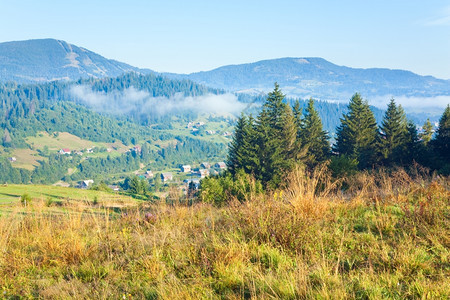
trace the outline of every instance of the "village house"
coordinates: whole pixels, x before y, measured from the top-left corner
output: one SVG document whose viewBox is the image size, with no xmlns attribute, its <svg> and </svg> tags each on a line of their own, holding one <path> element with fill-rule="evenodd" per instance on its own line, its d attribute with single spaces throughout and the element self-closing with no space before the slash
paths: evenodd
<svg viewBox="0 0 450 300">
<path fill-rule="evenodd" d="M 16 157 L 10 157 L 7 159 L 11 162 L 16 162 L 17 161 Z"/>
<path fill-rule="evenodd" d="M 94 182 L 94 180 L 89 179 L 87 180 L 81 181 L 80 185 L 79 186 L 80 188 L 85 189 L 89 188 Z"/>
<path fill-rule="evenodd" d="M 86 148 L 86 153 L 93 153 L 93 148 L 88 148 L 87 150 Z"/>
<path fill-rule="evenodd" d="M 183 181 L 186 186 L 189 187 L 190 184 L 192 183 L 195 189 L 198 189 L 200 185 L 200 180 L 198 179 L 186 179 Z"/>
<path fill-rule="evenodd" d="M 137 145 L 133 147 L 132 150 L 133 151 L 137 153 L 140 153 L 141 151 L 141 147 Z"/>
<path fill-rule="evenodd" d="M 120 190 L 119 186 L 115 185 L 108 185 L 109 188 L 114 191 L 120 191 Z"/>
<path fill-rule="evenodd" d="M 81 151 L 74 151 L 75 154 L 82 156 L 83 154 L 83 152 Z"/>
<path fill-rule="evenodd" d="M 67 148 L 63 148 L 59 150 L 59 154 L 66 154 L 70 155 L 71 154 L 71 150 Z"/>
<path fill-rule="evenodd" d="M 154 177 L 154 175 L 152 171 L 151 170 L 147 170 L 145 174 L 144 175 L 146 179 L 149 179 Z"/>
<path fill-rule="evenodd" d="M 227 166 L 226 165 L 224 162 L 219 162 L 215 164 L 215 167 L 218 168 L 222 169 L 226 169 Z"/>
<path fill-rule="evenodd" d="M 226 137 L 232 136 L 232 133 L 227 131 L 222 134 L 225 138 Z"/>
<path fill-rule="evenodd" d="M 207 129 L 206 134 L 211 135 L 213 135 L 217 132 L 213 130 L 208 130 Z"/>
<path fill-rule="evenodd" d="M 191 172 L 191 166 L 189 165 L 182 165 L 181 168 L 181 172 L 186 173 Z"/>
<path fill-rule="evenodd" d="M 168 172 L 167 173 L 163 173 L 161 174 L 161 178 L 162 182 L 172 181 L 173 180 L 173 176 L 172 173 Z"/>
<path fill-rule="evenodd" d="M 207 162 L 202 162 L 200 166 L 205 169 L 207 169 L 211 168 L 211 164 L 210 164 Z"/>
<path fill-rule="evenodd" d="M 210 173 L 208 169 L 201 169 L 198 171 L 198 175 L 202 178 L 204 178 L 210 175 Z"/>
</svg>

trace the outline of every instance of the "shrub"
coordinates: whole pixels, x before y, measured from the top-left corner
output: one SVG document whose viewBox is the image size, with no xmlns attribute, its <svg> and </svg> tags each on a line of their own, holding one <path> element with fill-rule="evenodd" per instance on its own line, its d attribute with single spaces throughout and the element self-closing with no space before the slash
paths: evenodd
<svg viewBox="0 0 450 300">
<path fill-rule="evenodd" d="M 333 174 L 333 176 L 339 178 L 339 177 L 348 176 L 354 175 L 357 172 L 358 168 L 358 160 L 354 158 L 351 158 L 345 155 L 340 155 L 332 158 L 331 162 L 329 166 L 329 167 Z"/>
<path fill-rule="evenodd" d="M 45 204 L 47 207 L 50 207 L 54 202 L 53 198 L 49 197 L 47 197 Z"/>
<path fill-rule="evenodd" d="M 257 180 L 252 176 L 247 174 L 242 170 L 239 170 L 234 177 L 230 173 L 226 173 L 223 175 L 215 176 L 203 179 L 201 183 L 200 197 L 201 201 L 213 204 L 217 206 L 221 206 L 232 200 L 237 200 L 240 202 L 248 201 L 254 198 L 263 192 L 263 188 L 261 182 Z"/>
<path fill-rule="evenodd" d="M 26 193 L 22 194 L 22 195 L 20 199 L 21 204 L 25 206 L 30 205 L 32 201 L 32 199 L 30 195 Z"/>
</svg>

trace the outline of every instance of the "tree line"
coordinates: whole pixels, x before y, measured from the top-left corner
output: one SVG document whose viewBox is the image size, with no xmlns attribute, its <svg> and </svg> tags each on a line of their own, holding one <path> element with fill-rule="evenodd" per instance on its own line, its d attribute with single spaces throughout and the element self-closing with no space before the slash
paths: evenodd
<svg viewBox="0 0 450 300">
<path fill-rule="evenodd" d="M 446 108 L 440 120 L 437 132 L 433 134 L 433 128 L 429 120 L 423 125 L 424 131 L 419 134 L 414 123 L 408 121 L 402 107 L 391 100 L 384 115 L 380 126 L 378 126 L 374 115 L 367 101 L 363 100 L 357 92 L 350 100 L 347 113 L 343 115 L 336 130 L 336 142 L 331 146 L 329 134 L 323 128 L 321 119 L 316 109 L 314 100 L 310 99 L 303 112 L 298 102 L 292 106 L 287 103 L 277 83 L 274 90 L 269 93 L 263 106 L 256 118 L 251 115 L 240 115 L 235 128 L 235 134 L 229 148 L 228 165 L 230 173 L 235 176 L 240 170 L 252 175 L 266 186 L 278 187 L 287 173 L 297 164 L 303 164 L 311 170 L 320 163 L 331 160 L 330 166 L 336 175 L 342 175 L 361 170 L 381 167 L 406 166 L 414 161 L 447 175 L 450 173 L 450 151 L 449 146 L 450 124 L 450 105 Z"/>
</svg>

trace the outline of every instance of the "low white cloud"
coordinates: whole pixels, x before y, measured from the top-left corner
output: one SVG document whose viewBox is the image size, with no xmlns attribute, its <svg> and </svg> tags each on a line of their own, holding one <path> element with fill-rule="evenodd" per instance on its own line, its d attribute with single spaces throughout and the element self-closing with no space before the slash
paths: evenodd
<svg viewBox="0 0 450 300">
<path fill-rule="evenodd" d="M 79 102 L 84 104 L 96 111 L 120 115 L 124 115 L 133 112 L 137 112 L 141 114 L 163 115 L 185 111 L 193 111 L 201 113 L 232 114 L 239 114 L 247 105 L 240 102 L 234 94 L 219 94 L 221 95 L 210 94 L 192 97 L 192 96 L 185 97 L 180 93 L 170 97 L 151 97 L 149 93 L 145 91 L 141 91 L 131 87 L 122 91 L 114 91 L 109 93 L 94 91 L 88 86 L 73 86 L 70 90 L 71 95 Z"/>
<path fill-rule="evenodd" d="M 397 104 L 401 104 L 406 110 L 416 110 L 421 109 L 425 110 L 436 109 L 444 109 L 450 102 L 450 96 L 421 97 L 397 96 L 387 95 L 389 96 L 382 96 L 369 99 L 369 104 L 378 107 L 382 109 L 386 109 L 388 102 L 393 98 Z"/>
</svg>

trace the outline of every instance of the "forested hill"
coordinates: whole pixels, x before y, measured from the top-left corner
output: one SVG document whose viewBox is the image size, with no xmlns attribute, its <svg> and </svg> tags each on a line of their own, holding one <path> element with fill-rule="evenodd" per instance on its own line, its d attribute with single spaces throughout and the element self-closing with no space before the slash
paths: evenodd
<svg viewBox="0 0 450 300">
<path fill-rule="evenodd" d="M 130 73 L 115 78 L 91 79 L 79 80 L 75 82 L 54 82 L 42 84 L 18 85 L 12 83 L 0 84 L 0 128 L 3 138 L 3 143 L 18 146 L 23 146 L 23 137 L 35 135 L 39 131 L 53 132 L 58 131 L 66 131 L 77 136 L 94 141 L 106 141 L 119 140 L 128 145 L 134 140 L 144 139 L 152 136 L 157 133 L 141 125 L 163 120 L 161 116 L 148 114 L 142 111 L 141 105 L 155 97 L 162 97 L 160 104 L 164 104 L 164 99 L 175 95 L 190 96 L 202 95 L 208 93 L 219 93 L 219 91 L 207 88 L 186 80 L 171 80 L 151 74 L 145 75 Z M 111 107 L 123 108 L 122 114 L 112 115 Z M 91 110 L 93 106 L 101 115 Z"/>
<path fill-rule="evenodd" d="M 170 131 L 172 122 L 170 116 L 156 120 L 152 115 L 141 114 L 138 110 L 142 103 L 158 98 L 161 106 L 174 95 L 181 95 L 176 99 L 181 101 L 186 96 L 191 97 L 216 92 L 186 80 L 176 81 L 153 75 L 143 75 L 132 73 L 115 78 L 83 79 L 74 82 L 57 81 L 43 84 L 26 84 L 18 85 L 14 83 L 0 84 L 0 179 L 0 183 L 39 183 L 52 184 L 63 179 L 67 183 L 76 184 L 80 179 L 93 178 L 97 183 L 101 180 L 118 180 L 128 172 L 135 172 L 145 167 L 155 170 L 178 167 L 178 165 L 204 161 L 224 161 L 226 154 L 224 144 L 227 139 L 207 139 L 191 135 L 189 129 Z M 179 128 L 184 128 L 188 122 L 195 120 L 196 115 L 178 115 Z M 68 148 L 78 155 L 66 156 L 56 154 L 62 148 Z M 124 109 L 122 114 L 112 114 L 106 109 L 113 106 Z M 79 152 L 90 148 L 99 152 L 86 157 Z M 93 106 L 99 111 L 94 111 L 90 104 L 101 103 L 105 109 L 101 111 L 99 106 Z M 132 150 L 139 146 L 141 150 Z M 14 162 L 9 161 L 13 156 Z"/>
<path fill-rule="evenodd" d="M 109 77 L 115 77 L 130 71 L 145 73 L 152 72 L 149 70 L 145 70 L 134 67 L 118 61 L 107 59 L 87 49 L 70 44 L 64 41 L 52 39 L 38 39 L 34 40 L 19 41 L 0 43 L 0 81 L 4 82 L 11 81 L 22 83 L 45 82 L 57 80 L 77 80 L 81 78 L 96 77 L 94 78 Z"/>
<path fill-rule="evenodd" d="M 223 66 L 213 70 L 186 75 L 174 74 L 165 74 L 172 78 L 187 78 L 205 85 L 230 91 L 261 92 L 265 93 L 271 90 L 274 82 L 278 82 L 283 88 L 284 93 L 292 97 L 307 98 L 311 97 L 323 100 L 337 100 L 347 102 L 351 95 L 357 91 L 366 97 L 370 98 L 388 95 L 399 96 L 431 97 L 441 95 L 450 95 L 450 81 L 438 79 L 431 76 L 421 76 L 408 71 L 377 68 L 362 69 L 339 66 L 321 58 L 282 58 L 260 61 L 253 63 Z"/>
</svg>

